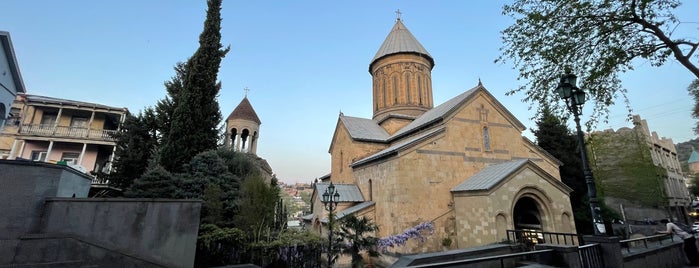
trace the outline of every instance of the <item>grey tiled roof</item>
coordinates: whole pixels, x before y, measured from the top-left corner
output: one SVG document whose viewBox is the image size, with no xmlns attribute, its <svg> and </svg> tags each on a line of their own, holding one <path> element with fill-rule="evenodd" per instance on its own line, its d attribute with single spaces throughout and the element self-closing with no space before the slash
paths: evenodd
<svg viewBox="0 0 699 268">
<path fill-rule="evenodd" d="M 339 202 L 363 202 L 365 201 L 358 187 L 354 184 L 333 184 L 337 192 L 340 194 L 340 198 Z M 315 184 L 316 189 L 315 190 L 318 196 L 318 197 L 322 199 L 322 195 L 328 187 L 330 183 L 323 182 L 319 182 Z"/>
<path fill-rule="evenodd" d="M 427 138 L 431 137 L 436 134 L 444 131 L 446 129 L 443 127 L 427 131 L 421 134 L 397 143 L 389 147 L 374 154 L 359 160 L 351 164 L 352 168 L 372 161 L 392 154 L 398 151 L 408 147 Z"/>
<path fill-rule="evenodd" d="M 371 62 L 372 63 L 381 58 L 388 55 L 404 52 L 421 54 L 429 59 L 434 66 L 433 58 L 405 26 L 399 18 L 375 55 Z"/>
<path fill-rule="evenodd" d="M 385 130 L 374 121 L 370 119 L 360 118 L 341 115 L 340 119 L 344 124 L 353 140 L 369 141 L 384 142 L 388 139 L 389 135 Z"/>
<path fill-rule="evenodd" d="M 126 111 L 127 108 L 114 107 L 95 103 L 84 102 L 64 99 L 57 98 L 44 96 L 34 95 L 25 94 L 24 97 L 30 102 L 35 102 L 47 104 L 67 105 L 71 105 L 75 106 L 95 108 L 110 110 L 121 111 Z"/>
<path fill-rule="evenodd" d="M 477 86 L 457 96 L 426 112 L 418 118 L 392 135 L 388 140 L 393 140 L 399 138 L 403 135 L 421 127 L 432 123 L 444 118 L 450 112 L 456 108 L 475 92 L 478 88 L 482 88 L 481 86 Z"/>
<path fill-rule="evenodd" d="M 334 215 L 336 219 L 341 219 L 345 217 L 346 216 L 353 214 L 362 210 L 369 207 L 373 206 L 375 203 L 374 201 L 366 201 L 368 202 L 363 202 L 354 206 L 341 211 Z M 320 220 L 323 223 L 327 223 L 328 220 L 329 219 L 325 218 Z"/>
<path fill-rule="evenodd" d="M 452 192 L 465 191 L 470 191 L 489 190 L 515 171 L 530 161 L 527 159 L 518 159 L 489 166 L 480 171 L 455 187 L 451 190 Z"/>
</svg>

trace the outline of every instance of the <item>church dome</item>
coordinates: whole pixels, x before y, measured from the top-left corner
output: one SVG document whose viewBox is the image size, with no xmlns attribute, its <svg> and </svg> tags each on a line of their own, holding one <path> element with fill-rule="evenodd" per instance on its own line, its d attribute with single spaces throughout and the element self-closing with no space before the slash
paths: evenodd
<svg viewBox="0 0 699 268">
<path fill-rule="evenodd" d="M 370 72 L 373 64 L 380 59 L 387 56 L 400 53 L 416 53 L 428 59 L 432 66 L 434 66 L 434 61 L 432 57 L 429 53 L 411 33 L 402 22 L 400 18 L 398 18 L 394 26 L 389 34 L 386 38 L 374 57 L 371 62 L 370 67 Z"/>
</svg>

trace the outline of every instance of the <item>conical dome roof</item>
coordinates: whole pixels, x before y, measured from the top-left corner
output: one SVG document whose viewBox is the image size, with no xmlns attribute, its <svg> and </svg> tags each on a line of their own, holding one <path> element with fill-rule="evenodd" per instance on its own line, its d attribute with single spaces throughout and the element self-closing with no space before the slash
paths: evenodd
<svg viewBox="0 0 699 268">
<path fill-rule="evenodd" d="M 699 153 L 698 153 L 693 149 L 690 156 L 688 160 L 688 164 L 689 163 L 699 162 Z"/>
<path fill-rule="evenodd" d="M 402 22 L 400 18 L 399 18 L 379 49 L 371 62 L 370 66 L 376 61 L 386 56 L 398 53 L 416 53 L 428 58 L 432 65 L 434 65 L 434 61 L 432 57 L 429 53 L 411 33 Z"/>
<path fill-rule="evenodd" d="M 242 119 L 252 121 L 258 124 L 262 124 L 260 120 L 246 96 L 244 98 L 228 117 L 227 120 L 238 119 Z"/>
</svg>

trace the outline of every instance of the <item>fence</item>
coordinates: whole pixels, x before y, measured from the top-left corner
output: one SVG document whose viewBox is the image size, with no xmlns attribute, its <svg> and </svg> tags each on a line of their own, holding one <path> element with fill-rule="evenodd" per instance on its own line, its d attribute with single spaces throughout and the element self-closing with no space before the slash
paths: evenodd
<svg viewBox="0 0 699 268">
<path fill-rule="evenodd" d="M 22 124 L 19 133 L 21 134 L 42 136 L 59 137 L 76 138 L 91 139 L 109 141 L 113 141 L 116 139 L 112 136 L 117 132 L 116 130 L 96 129 L 91 129 L 80 127 L 59 126 L 55 126 L 51 124 Z"/>
</svg>

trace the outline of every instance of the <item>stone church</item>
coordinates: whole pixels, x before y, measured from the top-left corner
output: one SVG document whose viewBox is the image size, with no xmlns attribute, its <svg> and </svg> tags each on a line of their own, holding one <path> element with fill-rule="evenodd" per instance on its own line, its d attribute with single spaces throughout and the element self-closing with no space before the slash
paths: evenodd
<svg viewBox="0 0 699 268">
<path fill-rule="evenodd" d="M 574 233 L 575 227 L 569 197 L 571 189 L 562 183 L 559 174 L 560 162 L 522 134 L 526 127 L 496 99 L 480 82 L 474 87 L 435 107 L 433 101 L 431 69 L 435 66 L 434 59 L 410 32 L 399 18 L 368 66 L 373 82 L 373 117 L 369 119 L 340 114 L 329 149 L 331 156 L 331 172 L 314 185 L 312 213 L 304 218 L 313 229 L 324 233 L 327 213 L 319 199 L 332 181 L 341 196 L 336 211 L 338 219 L 350 214 L 372 218 L 380 229 L 375 236 L 384 237 L 401 234 L 406 230 L 424 222 L 434 223 L 434 231 L 424 242 L 412 241 L 404 246 L 388 250 L 400 253 L 412 253 L 442 250 L 445 237 L 453 241 L 448 248 L 464 248 L 500 242 L 506 239 L 506 229 L 531 229 L 553 232 Z"/>
</svg>

